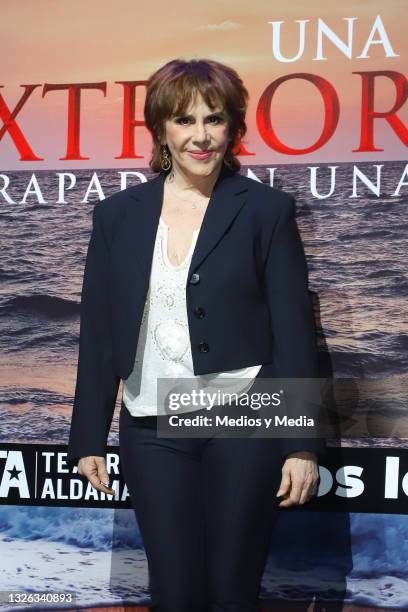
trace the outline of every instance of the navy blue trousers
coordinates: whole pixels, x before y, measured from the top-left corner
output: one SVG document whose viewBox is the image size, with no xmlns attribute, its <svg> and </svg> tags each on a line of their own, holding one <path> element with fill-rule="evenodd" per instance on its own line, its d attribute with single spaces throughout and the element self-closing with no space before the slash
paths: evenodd
<svg viewBox="0 0 408 612">
<path fill-rule="evenodd" d="M 147 557 L 152 612 L 258 612 L 258 597 L 278 508 L 277 492 L 281 479 L 282 458 L 276 439 L 249 437 L 169 438 L 157 437 L 155 417 L 132 417 L 122 400 L 120 416 L 120 451 L 121 469 L 127 486 Z"/>
</svg>

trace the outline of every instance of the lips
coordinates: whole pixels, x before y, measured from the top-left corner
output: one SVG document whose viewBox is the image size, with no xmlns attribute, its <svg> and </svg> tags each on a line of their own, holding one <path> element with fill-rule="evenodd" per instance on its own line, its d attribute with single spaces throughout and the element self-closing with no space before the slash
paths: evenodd
<svg viewBox="0 0 408 612">
<path fill-rule="evenodd" d="M 212 154 L 214 152 L 210 150 L 211 151 L 200 152 L 196 152 L 188 151 L 189 155 L 195 159 L 202 160 L 208 159 Z"/>
</svg>

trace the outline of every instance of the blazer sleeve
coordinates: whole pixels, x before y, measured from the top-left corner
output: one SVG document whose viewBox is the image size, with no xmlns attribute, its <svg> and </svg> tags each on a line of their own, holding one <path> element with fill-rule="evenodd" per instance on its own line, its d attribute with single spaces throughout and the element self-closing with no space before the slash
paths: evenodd
<svg viewBox="0 0 408 612">
<path fill-rule="evenodd" d="M 308 287 L 308 273 L 306 259 L 295 217 L 296 209 L 294 197 L 283 200 L 281 211 L 270 242 L 265 268 L 264 280 L 271 320 L 273 339 L 273 360 L 275 377 L 297 379 L 303 378 L 312 379 L 311 383 L 317 387 L 319 401 L 316 411 L 316 403 L 305 402 L 297 391 L 293 413 L 315 418 L 315 437 L 300 438 L 296 434 L 295 428 L 292 437 L 281 438 L 283 456 L 296 451 L 306 450 L 316 453 L 318 460 L 326 457 L 326 444 L 321 423 L 322 411 L 320 389 L 318 358 L 316 331 L 311 296 Z M 298 389 L 294 381 L 290 389 Z"/>
<path fill-rule="evenodd" d="M 116 402 L 120 379 L 114 372 L 112 354 L 111 329 L 109 317 L 109 287 L 108 282 L 109 252 L 101 223 L 99 206 L 95 205 L 93 211 L 93 227 L 87 251 L 83 280 L 80 310 L 80 330 L 77 375 L 68 446 L 67 463 L 76 466 L 80 457 L 92 455 L 105 457 L 107 448 L 107 440 Z"/>
</svg>

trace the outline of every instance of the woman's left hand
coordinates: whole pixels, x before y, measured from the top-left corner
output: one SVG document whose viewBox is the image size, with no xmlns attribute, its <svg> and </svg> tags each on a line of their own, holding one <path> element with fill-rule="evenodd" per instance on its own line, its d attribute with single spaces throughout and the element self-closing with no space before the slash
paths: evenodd
<svg viewBox="0 0 408 612">
<path fill-rule="evenodd" d="M 316 494 L 318 486 L 319 474 L 316 455 L 312 452 L 306 451 L 298 451 L 288 455 L 282 468 L 282 478 L 280 486 L 276 496 L 286 496 L 279 504 L 279 507 L 287 507 L 292 505 L 303 504 Z"/>
</svg>

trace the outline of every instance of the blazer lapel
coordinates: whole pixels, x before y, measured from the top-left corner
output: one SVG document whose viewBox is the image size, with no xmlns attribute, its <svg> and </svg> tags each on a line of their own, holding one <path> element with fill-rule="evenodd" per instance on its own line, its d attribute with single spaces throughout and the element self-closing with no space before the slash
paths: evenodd
<svg viewBox="0 0 408 612">
<path fill-rule="evenodd" d="M 237 173 L 232 172 L 224 163 L 222 169 L 212 192 L 203 220 L 191 261 L 188 277 L 196 270 L 221 239 L 246 201 L 247 188 L 245 180 Z"/>
<path fill-rule="evenodd" d="M 128 260 L 135 261 L 134 269 L 138 269 L 143 274 L 145 281 L 149 281 L 155 240 L 162 206 L 165 174 L 161 173 L 155 178 L 146 183 L 143 190 L 138 189 L 130 193 L 131 197 L 138 202 L 131 202 L 128 209 L 125 230 L 122 236 L 122 247 L 127 253 Z M 189 268 L 188 277 L 196 270 L 221 239 L 246 201 L 247 186 L 241 175 L 230 170 L 227 166 L 223 164 L 206 209 Z M 129 279 L 130 286 L 136 286 L 134 282 Z"/>
</svg>

